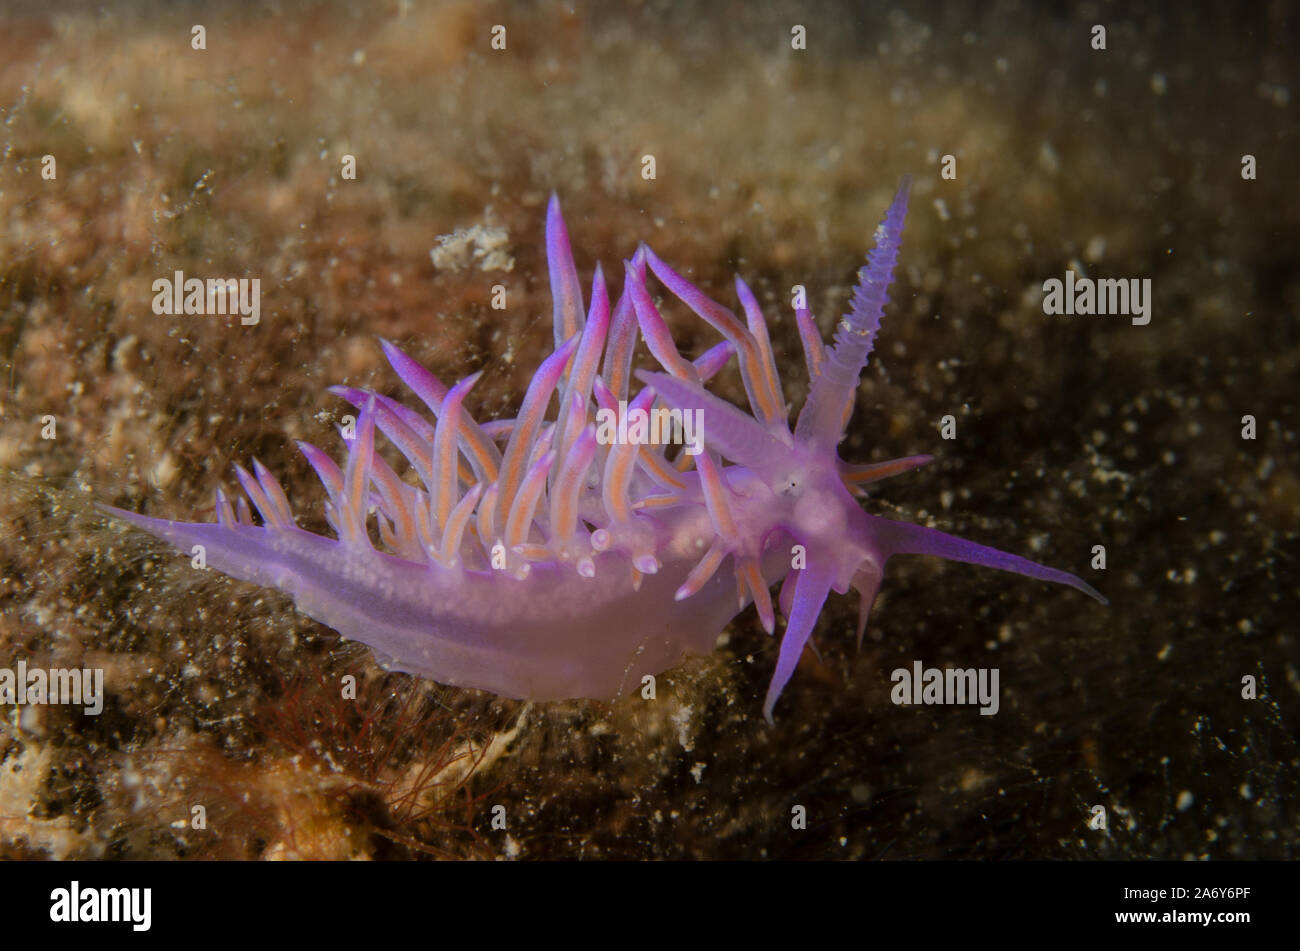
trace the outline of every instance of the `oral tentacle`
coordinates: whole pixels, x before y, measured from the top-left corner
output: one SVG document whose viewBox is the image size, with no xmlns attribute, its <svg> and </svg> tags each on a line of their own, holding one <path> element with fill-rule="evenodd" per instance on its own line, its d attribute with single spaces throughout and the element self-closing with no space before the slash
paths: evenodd
<svg viewBox="0 0 1300 951">
<path fill-rule="evenodd" d="M 912 554 L 930 555 L 952 560 L 996 569 L 1073 587 L 1103 604 L 1109 604 L 1106 598 L 1081 579 L 1070 573 L 1036 563 L 1024 558 L 927 527 L 868 515 L 872 538 L 887 558 L 897 555 Z"/>
</svg>

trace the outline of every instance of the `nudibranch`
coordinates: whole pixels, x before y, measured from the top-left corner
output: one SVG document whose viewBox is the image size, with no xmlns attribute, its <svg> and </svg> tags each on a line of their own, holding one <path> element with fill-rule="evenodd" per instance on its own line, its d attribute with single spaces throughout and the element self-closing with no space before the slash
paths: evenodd
<svg viewBox="0 0 1300 951">
<path fill-rule="evenodd" d="M 794 311 L 812 384 L 792 430 L 768 330 L 755 296 L 738 276 L 735 285 L 745 320 L 712 299 L 642 244 L 624 266 L 623 290 L 614 306 L 598 264 L 586 303 L 556 196 L 549 201 L 545 238 L 552 295 L 555 349 L 534 374 L 515 418 L 478 423 L 465 405 L 479 373 L 449 387 L 387 340 L 379 342 L 394 371 L 430 412 L 428 416 L 379 393 L 342 386 L 331 390 L 357 409 L 342 431 L 347 455 L 341 466 L 312 444 L 298 444 L 325 488 L 332 538 L 300 530 L 281 484 L 260 462 L 235 471 L 243 492 L 234 502 L 218 488 L 215 523 L 178 522 L 107 510 L 190 554 L 200 545 L 207 564 L 231 576 L 288 593 L 302 613 L 371 648 L 386 668 L 518 699 L 616 698 L 679 662 L 686 652 L 709 653 L 726 625 L 752 602 L 765 631 L 775 632 L 777 609 L 787 619 L 763 711 L 768 720 L 801 655 L 830 591 L 860 593 L 859 643 L 888 558 L 902 554 L 934 555 L 1071 586 L 1105 603 L 1080 577 L 938 531 L 866 513 L 858 501 L 864 485 L 924 465 L 931 456 L 915 456 L 869 465 L 846 464 L 837 452 L 881 320 L 901 242 L 909 190 L 905 179 L 882 222 L 831 346 L 825 345 L 807 308 Z M 682 356 L 647 286 L 648 273 L 724 338 L 694 360 Z M 748 414 L 703 386 L 735 356 L 751 409 Z M 415 477 L 401 478 L 375 450 L 379 432 L 409 461 Z M 637 340 L 642 339 L 663 372 L 631 372 Z M 696 420 L 697 445 L 669 446 L 663 438 Z M 657 442 L 647 438 L 646 420 L 666 422 Z M 775 607 L 768 587 L 782 584 Z"/>
</svg>

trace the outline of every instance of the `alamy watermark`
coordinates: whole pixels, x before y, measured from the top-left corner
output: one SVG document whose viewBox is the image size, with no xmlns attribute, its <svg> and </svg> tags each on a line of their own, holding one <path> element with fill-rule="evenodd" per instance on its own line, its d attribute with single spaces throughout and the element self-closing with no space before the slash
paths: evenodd
<svg viewBox="0 0 1300 951">
<path fill-rule="evenodd" d="M 104 670 L 100 668 L 28 668 L 26 661 L 19 661 L 15 669 L 0 668 L 0 706 L 15 705 L 81 705 L 87 715 L 98 715 L 103 711 L 104 695 Z"/>
<path fill-rule="evenodd" d="M 596 414 L 596 440 L 601 445 L 626 444 L 647 445 L 682 444 L 686 455 L 695 456 L 703 450 L 703 409 L 656 408 L 648 411 L 639 407 L 629 410 L 627 400 L 620 400 L 617 412 L 610 408 L 600 408 Z"/>
<path fill-rule="evenodd" d="M 1043 311 L 1045 315 L 1088 316 L 1131 316 L 1133 325 L 1143 326 L 1150 322 L 1152 305 L 1151 279 L 1094 279 L 1076 276 L 1074 270 L 1066 270 L 1064 281 L 1054 278 L 1046 280 L 1043 284 Z"/>
<path fill-rule="evenodd" d="M 897 668 L 890 674 L 894 685 L 891 691 L 891 701 L 897 705 L 917 704 L 980 705 L 980 714 L 987 716 L 996 715 L 1000 706 L 998 668 L 927 668 L 918 660 L 913 662 L 912 668 Z"/>
<path fill-rule="evenodd" d="M 82 923 L 87 922 L 110 923 L 118 922 L 131 924 L 135 932 L 149 931 L 151 927 L 152 889 L 147 887 L 118 888 L 98 887 L 82 887 L 79 881 L 72 880 L 69 888 L 56 888 L 51 893 L 50 920 L 57 923 Z"/>
<path fill-rule="evenodd" d="M 260 323 L 260 278 L 248 279 L 221 278 L 213 279 L 185 278 L 183 271 L 177 270 L 172 278 L 159 278 L 153 282 L 152 289 L 155 293 L 152 304 L 153 313 L 160 316 L 199 315 L 241 315 L 241 324 L 251 326 Z"/>
</svg>

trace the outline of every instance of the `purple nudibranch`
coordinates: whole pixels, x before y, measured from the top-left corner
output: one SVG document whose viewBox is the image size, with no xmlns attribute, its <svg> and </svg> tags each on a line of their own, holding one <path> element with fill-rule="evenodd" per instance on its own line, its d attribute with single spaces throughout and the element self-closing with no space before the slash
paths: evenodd
<svg viewBox="0 0 1300 951">
<path fill-rule="evenodd" d="M 177 522 L 103 508 L 185 551 L 201 544 L 208 564 L 233 577 L 286 591 L 301 612 L 372 648 L 383 666 L 450 684 L 528 699 L 617 698 L 679 662 L 686 652 L 708 653 L 729 621 L 752 602 L 769 635 L 776 629 L 770 585 L 782 582 L 777 608 L 788 619 L 763 709 L 768 720 L 804 649 L 829 592 L 860 592 L 859 643 L 888 558 L 902 554 L 928 554 L 1069 585 L 1106 604 L 1106 600 L 1077 576 L 922 526 L 870 515 L 857 502 L 862 486 L 930 462 L 925 454 L 869 465 L 847 465 L 837 452 L 881 320 L 901 241 L 910 183 L 905 178 L 882 223 L 831 347 L 825 346 L 807 309 L 795 311 L 811 383 L 809 395 L 792 431 L 764 316 L 747 285 L 735 278 L 744 322 L 641 245 L 625 266 L 623 291 L 613 309 L 599 265 L 586 306 L 557 197 L 550 199 L 545 230 L 557 349 L 537 370 L 515 419 L 478 424 L 463 405 L 479 373 L 449 387 L 386 340 L 380 343 L 392 367 L 436 420 L 379 394 L 343 387 L 332 390 L 359 409 L 342 468 L 315 445 L 299 444 L 329 495 L 325 513 L 337 539 L 301 530 L 278 481 L 260 462 L 236 474 L 248 501 L 216 492 L 216 523 Z M 645 284 L 647 271 L 726 339 L 693 361 L 681 356 Z M 701 437 L 695 455 L 647 442 L 636 426 L 648 410 L 660 421 L 698 420 Z M 751 411 L 744 412 L 702 386 L 736 355 Z M 377 429 L 411 462 L 419 484 L 400 478 L 374 450 Z M 639 335 L 665 372 L 636 372 L 645 388 L 633 390 L 631 364 Z"/>
</svg>

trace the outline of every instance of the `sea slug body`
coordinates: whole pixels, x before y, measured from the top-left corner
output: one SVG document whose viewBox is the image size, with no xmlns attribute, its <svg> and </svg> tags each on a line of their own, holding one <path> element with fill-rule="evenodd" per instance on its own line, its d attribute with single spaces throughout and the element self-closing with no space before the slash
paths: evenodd
<svg viewBox="0 0 1300 951">
<path fill-rule="evenodd" d="M 329 494 L 326 513 L 336 539 L 298 529 L 281 485 L 261 463 L 236 471 L 243 493 L 234 503 L 218 489 L 216 523 L 182 523 L 104 508 L 188 553 L 201 544 L 208 564 L 227 574 L 289 593 L 301 612 L 372 648 L 385 666 L 450 684 L 535 700 L 620 697 L 679 661 L 685 652 L 708 653 L 726 624 L 751 602 L 769 635 L 778 611 L 788 619 L 763 709 L 767 719 L 792 674 L 829 592 L 860 592 L 859 640 L 888 558 L 901 554 L 935 555 L 1072 586 L 1105 603 L 1100 594 L 1074 575 L 928 528 L 870 515 L 856 499 L 862 485 L 923 465 L 928 455 L 863 466 L 841 462 L 837 451 L 880 323 L 901 241 L 908 191 L 906 179 L 883 220 L 833 344 L 826 347 L 808 310 L 795 312 L 811 380 L 810 394 L 792 430 L 765 320 L 749 287 L 735 279 L 744 319 L 712 300 L 643 245 L 624 265 L 623 291 L 613 307 L 599 265 L 585 304 L 559 202 L 552 196 L 545 227 L 556 349 L 537 369 L 515 418 L 479 424 L 465 406 L 478 374 L 449 387 L 386 340 L 380 343 L 394 370 L 435 419 L 379 394 L 343 387 L 332 390 L 359 410 L 342 467 L 312 444 L 299 445 Z M 726 339 L 694 360 L 681 356 L 646 286 L 648 272 Z M 697 419 L 695 453 L 628 436 L 639 421 Z M 735 355 L 752 411 L 747 414 L 703 387 Z M 380 432 L 411 462 L 419 485 L 400 478 L 374 450 Z M 631 372 L 637 340 L 642 338 L 664 372 Z M 768 587 L 782 584 L 775 607 Z"/>
</svg>

